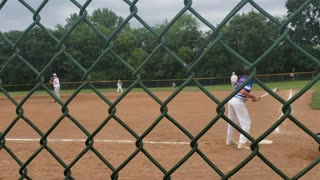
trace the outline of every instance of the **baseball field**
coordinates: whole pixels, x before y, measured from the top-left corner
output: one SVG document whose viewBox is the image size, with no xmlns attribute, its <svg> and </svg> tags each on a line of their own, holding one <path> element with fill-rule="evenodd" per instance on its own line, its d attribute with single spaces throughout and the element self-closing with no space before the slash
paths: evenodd
<svg viewBox="0 0 320 180">
<path fill-rule="evenodd" d="M 44 134 L 51 130 L 47 138 L 47 148 L 41 149 L 40 136 L 24 119 L 20 118 L 13 124 L 14 120 L 17 116 L 16 111 L 17 107 L 7 98 L 3 96 L 0 97 L 0 110 L 1 118 L 0 131 L 4 132 L 9 126 L 13 125 L 9 132 L 5 135 L 6 140 L 5 145 L 23 163 L 27 164 L 27 175 L 34 179 L 63 179 L 65 168 L 48 152 L 48 148 L 54 152 L 67 166 L 71 166 L 71 176 L 76 179 L 110 179 L 112 172 L 101 159 L 96 156 L 97 152 L 105 158 L 115 169 L 120 168 L 119 179 L 163 179 L 164 173 L 152 163 L 144 153 L 140 151 L 122 168 L 123 163 L 137 150 L 135 137 L 131 134 L 119 123 L 119 119 L 129 127 L 138 136 L 145 135 L 143 149 L 151 156 L 167 171 L 172 170 L 178 162 L 192 150 L 190 138 L 185 134 L 168 119 L 164 116 L 149 134 L 144 134 L 161 115 L 161 106 L 145 92 L 129 92 L 116 106 L 116 115 L 118 120 L 111 118 L 95 136 L 93 145 L 95 152 L 90 149 L 86 149 L 86 133 L 93 133 L 104 121 L 109 115 L 110 106 L 94 93 L 76 95 L 65 110 L 48 95 L 34 95 L 23 104 L 23 115 L 27 118 Z M 286 119 L 280 126 L 277 132 L 269 135 L 266 139 L 271 140 L 273 144 L 260 144 L 258 149 L 269 161 L 290 178 L 296 175 L 314 161 L 319 160 L 318 143 L 289 119 Z M 216 109 L 218 105 L 200 91 L 183 91 L 167 104 L 167 113 L 194 137 L 198 135 L 214 118 L 217 114 Z M 221 118 L 197 141 L 199 150 L 224 174 L 228 174 L 253 152 L 250 150 L 237 150 L 235 146 L 225 146 L 225 140 L 227 123 Z M 250 101 L 246 102 L 252 121 L 251 135 L 256 139 L 270 128 L 281 116 L 282 104 L 270 96 L 266 96 L 254 104 Z M 221 178 L 196 151 L 194 154 L 172 173 L 171 178 L 176 180 L 197 179 L 205 180 Z M 312 91 L 310 89 L 291 105 L 291 115 L 297 119 L 306 127 L 315 133 L 320 132 L 319 110 L 312 110 L 309 105 Z M 230 178 L 232 179 L 283 179 L 276 173 L 257 156 L 256 156 Z M 20 166 L 2 146 L 0 153 L 0 180 L 19 179 Z M 318 164 L 300 179 L 318 179 L 320 175 L 320 167 Z M 295 95 L 296 90 L 280 89 L 278 95 L 286 100 Z M 232 91 L 210 91 L 215 97 L 221 101 L 229 95 Z M 153 92 L 163 102 L 171 95 L 172 91 Z M 111 92 L 107 92 L 103 95 L 112 102 L 116 101 L 120 94 Z M 266 92 L 254 89 L 253 94 L 261 95 Z M 61 96 L 63 103 L 71 96 L 66 94 Z M 24 96 L 14 96 L 16 101 L 20 102 Z M 86 130 L 82 130 L 74 122 L 75 119 Z M 63 116 L 63 112 L 68 112 L 69 116 Z M 50 129 L 56 123 L 56 128 Z M 238 139 L 238 132 L 234 138 Z M 79 159 L 79 154 L 84 154 Z M 59 117 L 63 117 L 58 123 Z"/>
</svg>

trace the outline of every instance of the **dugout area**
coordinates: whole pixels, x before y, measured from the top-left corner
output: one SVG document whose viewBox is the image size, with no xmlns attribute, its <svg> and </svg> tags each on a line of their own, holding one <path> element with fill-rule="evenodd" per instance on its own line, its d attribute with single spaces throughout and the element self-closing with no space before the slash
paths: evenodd
<svg viewBox="0 0 320 180">
<path fill-rule="evenodd" d="M 146 152 L 167 171 L 174 169 L 176 164 L 180 161 L 196 147 L 200 150 L 192 154 L 181 166 L 177 167 L 171 175 L 171 179 L 217 179 L 221 178 L 200 155 L 202 153 L 226 175 L 233 170 L 253 152 L 251 151 L 238 151 L 235 146 L 225 146 L 226 122 L 221 118 L 202 136 L 196 141 L 197 146 L 190 145 L 191 139 L 164 116 L 158 123 L 154 124 L 161 115 L 161 106 L 145 92 L 130 92 L 116 107 L 116 111 L 109 111 L 110 107 L 95 94 L 79 94 L 68 106 L 68 112 L 84 129 L 79 128 L 70 118 L 65 117 L 57 124 L 58 120 L 66 111 L 57 103 L 53 103 L 53 99 L 48 96 L 31 96 L 23 106 L 25 116 L 44 133 L 48 132 L 56 122 L 56 126 L 48 136 L 45 146 L 41 138 L 23 119 L 19 118 L 7 135 L 5 144 L 22 162 L 31 161 L 27 166 L 28 175 L 34 179 L 64 179 L 65 168 L 49 152 L 47 146 L 70 168 L 72 177 L 76 179 L 109 179 L 113 172 L 97 154 L 101 156 L 116 169 L 120 170 L 118 174 L 119 179 L 163 179 L 164 173 L 147 157 Z M 270 134 L 267 138 L 274 141 L 269 145 L 259 145 L 258 151 L 284 173 L 290 177 L 294 176 L 311 163 L 319 158 L 318 143 L 290 120 L 286 119 L 280 126 L 280 133 Z M 216 110 L 217 106 L 212 100 L 200 91 L 180 92 L 173 100 L 168 103 L 166 110 L 167 114 L 183 127 L 195 138 L 214 118 L 217 114 Z M 281 104 L 271 96 L 267 96 L 257 103 L 247 102 L 252 121 L 251 135 L 255 138 L 259 137 L 275 123 L 281 114 Z M 319 116 L 320 111 L 312 110 L 309 106 L 311 92 L 307 92 L 292 104 L 291 114 L 313 132 L 318 132 L 320 128 Z M 249 173 L 251 179 L 280 179 L 279 175 L 263 162 L 258 156 L 254 157 L 230 179 L 246 179 Z M 0 152 L 0 176 L 4 179 L 19 179 L 20 166 L 3 148 Z M 6 97 L 0 97 L 1 113 L 1 120 L 0 131 L 4 132 L 17 116 L 16 107 Z M 143 139 L 143 146 L 136 146 L 136 138 L 114 118 L 110 119 L 95 136 L 93 142 L 86 142 L 87 137 L 86 132 L 92 134 L 112 112 L 135 133 L 140 137 L 146 135 Z M 320 167 L 316 166 L 304 175 L 304 179 L 317 179 L 320 175 Z M 212 91 L 211 93 L 221 101 L 231 93 L 230 91 Z M 155 92 L 156 96 L 164 102 L 172 92 Z M 106 93 L 103 95 L 113 103 L 120 95 L 116 93 Z M 278 94 L 286 100 L 289 90 L 281 90 Z M 253 91 L 257 95 L 265 93 L 262 91 Z M 21 101 L 22 97 L 16 96 L 16 101 Z M 62 100 L 66 100 L 69 96 L 63 95 Z M 130 161 L 126 162 L 131 157 Z"/>
</svg>

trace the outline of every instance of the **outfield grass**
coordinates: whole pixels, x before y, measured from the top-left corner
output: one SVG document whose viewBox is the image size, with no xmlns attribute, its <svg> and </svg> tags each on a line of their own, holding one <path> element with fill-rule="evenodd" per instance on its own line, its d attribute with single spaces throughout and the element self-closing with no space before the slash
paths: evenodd
<svg viewBox="0 0 320 180">
<path fill-rule="evenodd" d="M 320 90 L 317 90 L 313 92 L 312 97 L 311 104 L 310 102 L 311 108 L 316 109 L 320 109 Z"/>
<path fill-rule="evenodd" d="M 310 81 L 291 81 L 289 82 L 281 82 L 265 83 L 269 88 L 274 89 L 272 88 L 285 89 L 290 89 L 299 90 L 303 88 Z M 215 85 L 213 86 L 205 86 L 206 89 L 210 91 L 227 91 L 231 90 L 231 85 Z M 152 92 L 171 91 L 173 91 L 173 88 L 169 87 L 162 87 L 160 88 L 149 88 Z M 183 91 L 199 91 L 199 88 L 194 86 L 188 86 L 183 89 Z M 116 88 L 108 88 L 106 89 L 99 89 L 99 91 L 103 93 L 112 92 L 116 92 Z M 25 92 L 19 91 L 21 92 L 9 92 L 11 96 L 12 95 L 25 95 L 29 92 Z M 73 90 L 63 90 L 63 85 L 62 87 L 61 94 L 71 94 L 75 91 Z M 310 89 L 315 90 L 319 90 L 320 88 L 320 82 L 318 82 Z M 42 95 L 49 94 L 45 91 L 41 90 L 42 91 L 37 91 L 33 94 L 38 95 Z M 79 93 L 92 93 L 94 92 L 90 89 L 84 89 Z M 256 84 L 254 84 L 253 89 L 254 90 L 262 90 L 262 88 Z M 131 91 L 135 92 L 139 92 L 144 91 L 140 88 L 135 88 Z M 1 96 L 4 93 L 0 93 Z"/>
<path fill-rule="evenodd" d="M 275 88 L 287 90 L 291 89 L 295 90 L 299 90 L 306 86 L 310 81 L 292 81 L 288 82 L 279 82 L 265 83 L 268 87 L 272 89 Z M 231 86 L 232 85 L 216 85 L 214 86 L 206 86 L 206 89 L 210 90 L 221 91 L 227 91 L 232 89 Z M 172 91 L 172 88 L 149 88 L 155 91 Z M 188 91 L 196 91 L 200 89 L 197 87 L 187 87 L 183 90 Z M 316 90 L 320 89 L 320 82 L 318 82 L 310 89 L 315 90 Z M 254 83 L 253 90 L 262 90 L 262 89 L 259 85 L 255 84 Z"/>
</svg>

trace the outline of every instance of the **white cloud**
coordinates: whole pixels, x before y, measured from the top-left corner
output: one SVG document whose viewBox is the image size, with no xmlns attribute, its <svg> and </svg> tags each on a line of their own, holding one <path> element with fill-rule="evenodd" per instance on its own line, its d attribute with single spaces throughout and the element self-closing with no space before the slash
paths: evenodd
<svg viewBox="0 0 320 180">
<path fill-rule="evenodd" d="M 171 20 L 180 10 L 184 8 L 184 0 L 139 0 L 136 5 L 138 8 L 138 15 L 142 17 L 148 24 L 152 26 L 163 23 L 165 19 Z M 25 30 L 33 21 L 33 14 L 18 1 L 10 0 L 0 9 L 0 31 L 7 31 L 15 29 L 18 30 Z M 199 14 L 208 20 L 211 24 L 215 25 L 221 22 L 224 17 L 241 1 L 239 0 L 196 0 L 198 1 L 193 1 L 192 8 L 196 10 Z M 65 24 L 65 20 L 69 17 L 71 13 L 79 13 L 80 9 L 71 2 L 70 1 L 54 0 L 50 0 L 40 13 L 41 19 L 41 23 L 50 28 L 54 28 L 55 25 L 60 24 Z M 90 15 L 94 9 L 101 8 L 106 8 L 125 18 L 130 14 L 129 5 L 123 1 L 107 0 L 93 0 L 86 9 Z M 285 4 L 285 0 L 254 0 L 257 3 L 269 13 L 274 16 L 285 15 L 286 11 Z M 24 0 L 36 10 L 43 1 L 41 0 Z M 250 4 L 244 6 L 241 12 L 247 12 L 254 8 Z M 135 20 L 130 21 L 132 26 L 137 27 L 142 26 Z M 79 4 L 84 4 L 87 0 L 78 0 Z"/>
</svg>

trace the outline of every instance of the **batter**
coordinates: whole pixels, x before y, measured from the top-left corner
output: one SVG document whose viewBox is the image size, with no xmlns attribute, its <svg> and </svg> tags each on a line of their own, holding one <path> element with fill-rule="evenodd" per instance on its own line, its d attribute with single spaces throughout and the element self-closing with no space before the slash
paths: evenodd
<svg viewBox="0 0 320 180">
<path fill-rule="evenodd" d="M 243 89 L 240 90 L 228 103 L 228 117 L 234 122 L 239 121 L 240 126 L 245 132 L 250 133 L 251 124 L 251 120 L 246 106 L 245 103 L 249 98 L 252 99 L 252 103 L 260 100 L 260 97 L 257 97 L 251 94 L 250 93 L 252 89 L 253 84 L 253 80 L 250 80 Z M 227 132 L 226 145 L 233 145 L 234 143 L 233 139 L 234 127 L 229 124 L 228 123 Z M 242 134 L 240 134 L 239 141 L 237 148 L 237 149 L 241 150 L 246 149 L 251 149 L 245 143 L 249 140 Z M 248 77 L 248 67 L 245 67 L 243 74 L 244 75 L 240 78 L 235 86 L 235 89 L 239 89 L 237 88 L 246 81 Z"/>
</svg>

